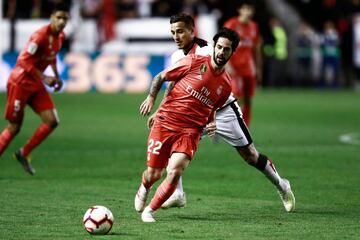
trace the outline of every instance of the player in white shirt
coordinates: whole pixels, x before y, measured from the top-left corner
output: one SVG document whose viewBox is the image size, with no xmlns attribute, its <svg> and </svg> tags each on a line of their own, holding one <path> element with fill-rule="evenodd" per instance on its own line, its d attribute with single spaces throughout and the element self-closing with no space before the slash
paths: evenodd
<svg viewBox="0 0 360 240">
<path fill-rule="evenodd" d="M 259 170 L 273 183 L 278 190 L 280 196 L 286 211 L 291 213 L 295 208 L 295 198 L 293 194 L 288 180 L 281 178 L 271 160 L 266 156 L 258 152 L 255 147 L 248 129 L 243 120 L 241 110 L 234 97 L 230 96 L 226 103 L 222 107 L 217 110 L 216 114 L 215 123 L 210 123 L 206 126 L 205 131 L 211 134 L 215 132 L 216 135 L 222 137 L 229 145 L 233 146 L 245 161 Z M 189 54 L 206 55 L 211 55 L 213 50 L 206 41 L 195 37 L 194 30 L 195 27 L 193 18 L 189 15 L 182 13 L 171 16 L 170 20 L 171 28 L 171 32 L 174 40 L 179 49 L 172 54 L 171 59 L 172 64 Z M 177 207 L 184 207 L 186 204 L 186 196 L 182 184 L 182 178 L 180 178 L 177 188 L 173 194 L 162 206 L 162 208 Z M 147 193 L 143 187 L 143 191 L 138 192 L 137 199 L 135 199 L 135 206 L 137 201 L 146 201 Z M 148 119 L 148 126 L 150 129 L 153 123 L 153 119 L 156 114 L 156 112 Z M 170 84 L 165 92 L 165 96 L 172 86 Z"/>
</svg>

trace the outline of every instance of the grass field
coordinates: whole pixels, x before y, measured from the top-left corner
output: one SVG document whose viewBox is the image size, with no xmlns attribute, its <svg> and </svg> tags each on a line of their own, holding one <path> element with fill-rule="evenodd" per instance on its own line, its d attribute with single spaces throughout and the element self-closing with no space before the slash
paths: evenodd
<svg viewBox="0 0 360 240">
<path fill-rule="evenodd" d="M 93 93 L 77 95 L 65 94 L 54 95 L 62 124 L 47 141 L 32 153 L 33 165 L 37 171 L 34 177 L 28 176 L 12 157 L 12 153 L 23 144 L 39 123 L 37 116 L 28 110 L 22 131 L 0 159 L 0 239 L 148 239 L 360 239 L 360 93 L 348 91 L 261 90 L 256 97 L 251 132 L 258 150 L 271 157 L 281 175 L 291 181 L 297 202 L 296 211 L 290 214 L 285 213 L 275 189 L 263 175 L 243 161 L 232 148 L 222 142 L 214 146 L 208 138 L 202 141 L 196 156 L 184 176 L 184 185 L 188 201 L 187 208 L 181 209 L 159 210 L 156 216 L 158 221 L 153 224 L 144 224 L 133 208 L 134 195 L 140 182 L 141 173 L 145 167 L 145 154 L 148 131 L 145 126 L 146 120 L 138 115 L 138 107 L 145 95 L 104 95 Z M 91 237 L 82 227 L 82 217 L 88 207 L 94 205 L 105 205 L 111 209 L 115 217 L 115 225 L 108 236 Z M 350 144 L 339 142 L 339 135 L 353 133 Z M 3 115 L 6 96 L 0 93 L 0 114 Z M 0 124 L 1 130 L 7 123 L 1 119 Z"/>
</svg>

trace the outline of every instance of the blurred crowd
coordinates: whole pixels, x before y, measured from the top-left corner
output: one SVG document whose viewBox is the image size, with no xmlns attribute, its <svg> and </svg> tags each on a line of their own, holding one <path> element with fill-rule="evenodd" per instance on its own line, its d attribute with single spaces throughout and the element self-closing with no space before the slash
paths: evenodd
<svg viewBox="0 0 360 240">
<path fill-rule="evenodd" d="M 355 26 L 360 23 L 358 15 L 360 11 L 360 0 L 280 0 L 275 2 L 281 3 L 295 11 L 300 20 L 294 25 L 289 25 L 286 19 L 291 20 L 290 12 L 275 13 L 268 5 L 276 1 L 269 0 L 254 1 L 256 12 L 254 19 L 259 25 L 263 41 L 263 53 L 264 59 L 263 86 L 273 86 L 328 87 L 333 88 L 358 84 L 360 77 L 360 43 L 357 36 L 360 29 Z M 4 0 L 2 3 L 3 17 L 11 20 L 22 19 L 48 18 L 54 5 L 60 3 L 67 4 L 70 9 L 77 7 L 82 18 L 96 20 L 103 33 L 102 43 L 114 38 L 114 31 L 113 26 L 114 22 L 124 19 L 151 17 L 167 17 L 180 12 L 186 12 L 195 16 L 202 14 L 213 14 L 218 20 L 218 26 L 221 27 L 226 20 L 237 14 L 235 6 L 239 0 L 229 0 L 225 2 L 220 0 L 186 0 L 182 1 L 174 0 L 29 0 L 25 1 L 15 0 Z"/>
</svg>

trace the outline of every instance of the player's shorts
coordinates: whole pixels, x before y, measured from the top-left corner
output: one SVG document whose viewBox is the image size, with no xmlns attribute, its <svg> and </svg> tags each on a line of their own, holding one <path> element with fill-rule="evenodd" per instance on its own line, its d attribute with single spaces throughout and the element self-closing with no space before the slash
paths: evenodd
<svg viewBox="0 0 360 240">
<path fill-rule="evenodd" d="M 216 112 L 216 128 L 217 126 L 216 134 L 223 138 L 226 142 L 232 146 L 237 147 L 244 147 L 249 145 L 253 142 L 251 136 L 245 123 L 243 119 L 241 110 L 236 100 L 220 109 Z"/>
<path fill-rule="evenodd" d="M 231 77 L 232 91 L 235 97 L 240 98 L 245 96 L 249 96 L 252 97 L 255 95 L 256 85 L 256 77 L 254 76 L 244 76 L 236 75 L 238 76 L 233 76 Z"/>
<path fill-rule="evenodd" d="M 47 110 L 56 108 L 49 94 L 43 85 L 35 90 L 28 90 L 21 87 L 21 86 L 10 83 L 10 79 L 7 85 L 7 101 L 5 115 L 5 119 L 11 122 L 21 122 L 23 118 L 24 114 L 24 109 L 27 104 L 37 113 Z"/>
<path fill-rule="evenodd" d="M 168 161 L 172 154 L 176 152 L 181 153 L 187 154 L 191 161 L 197 149 L 200 139 L 201 133 L 197 131 L 191 130 L 187 131 L 186 129 L 180 132 L 171 131 L 157 124 L 152 127 L 148 140 L 147 157 L 147 166 L 154 168 L 164 168 L 168 165 Z"/>
</svg>

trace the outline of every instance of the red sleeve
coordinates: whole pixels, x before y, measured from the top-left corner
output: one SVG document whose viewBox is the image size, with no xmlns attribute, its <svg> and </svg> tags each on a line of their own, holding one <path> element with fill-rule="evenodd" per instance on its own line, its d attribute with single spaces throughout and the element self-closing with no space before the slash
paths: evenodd
<svg viewBox="0 0 360 240">
<path fill-rule="evenodd" d="M 224 23 L 224 27 L 231 29 L 233 29 L 233 25 L 232 22 L 233 24 L 232 18 L 230 19 Z"/>
<path fill-rule="evenodd" d="M 26 63 L 22 64 L 22 68 L 27 72 L 32 75 L 36 75 L 37 69 L 34 65 L 36 59 L 40 50 L 39 50 L 42 46 L 44 42 L 44 35 L 36 32 L 37 33 L 32 34 L 28 42 L 25 47 L 23 54 L 25 55 Z"/>
<path fill-rule="evenodd" d="M 176 81 L 180 79 L 190 70 L 192 62 L 192 57 L 190 56 L 188 56 L 181 59 L 174 64 L 168 67 L 165 71 L 165 75 L 168 81 Z"/>
</svg>

